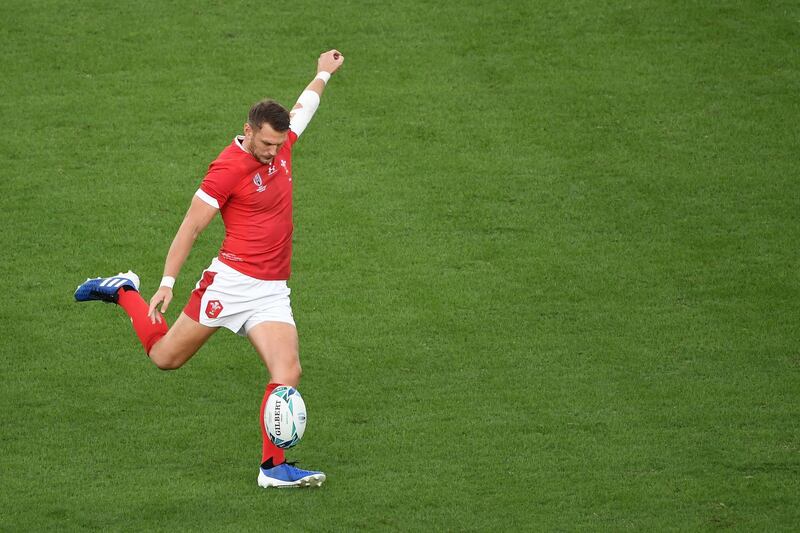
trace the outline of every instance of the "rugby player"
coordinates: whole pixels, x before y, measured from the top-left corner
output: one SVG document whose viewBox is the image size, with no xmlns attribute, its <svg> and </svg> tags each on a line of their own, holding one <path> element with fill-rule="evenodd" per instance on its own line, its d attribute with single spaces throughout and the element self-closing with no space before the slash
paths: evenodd
<svg viewBox="0 0 800 533">
<path fill-rule="evenodd" d="M 341 67 L 345 58 L 338 50 L 331 50 L 319 56 L 316 75 L 299 97 L 291 112 L 273 100 L 262 100 L 251 107 L 242 135 L 237 136 L 210 165 L 169 248 L 160 286 L 148 303 L 139 295 L 139 277 L 132 271 L 109 277 L 89 279 L 75 290 L 75 299 L 80 302 L 96 300 L 118 304 L 130 316 L 133 327 L 151 361 L 161 370 L 177 369 L 187 362 L 220 327 L 248 338 L 266 366 L 270 377 L 264 394 L 259 418 L 263 444 L 258 483 L 260 487 L 319 487 L 326 479 L 324 472 L 301 469 L 285 461 L 284 452 L 270 441 L 264 423 L 264 411 L 269 394 L 279 385 L 298 386 L 301 374 L 297 331 L 294 322 L 287 283 L 291 272 L 292 234 L 292 149 L 314 115 L 330 77 Z M 174 283 L 195 241 L 219 212 L 225 228 L 225 237 L 218 255 L 203 273 L 182 312 L 172 326 L 168 326 L 163 316 L 172 301 Z"/>
</svg>

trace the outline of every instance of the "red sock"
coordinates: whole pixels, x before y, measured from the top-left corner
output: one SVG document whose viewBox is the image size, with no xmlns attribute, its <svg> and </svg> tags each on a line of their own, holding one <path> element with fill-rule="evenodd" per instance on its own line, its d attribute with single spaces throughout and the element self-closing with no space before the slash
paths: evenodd
<svg viewBox="0 0 800 533">
<path fill-rule="evenodd" d="M 267 400 L 271 392 L 281 384 L 275 383 L 268 383 L 262 402 L 260 412 L 260 424 L 263 442 L 262 455 L 262 465 L 271 460 L 271 465 L 276 466 L 285 462 L 284 450 L 274 445 L 267 434 L 264 418 L 264 413 L 266 408 Z"/>
<path fill-rule="evenodd" d="M 155 343 L 163 337 L 168 332 L 168 325 L 162 315 L 162 322 L 153 325 L 148 315 L 149 305 L 143 299 L 138 291 L 128 290 L 121 289 L 118 293 L 118 304 L 124 309 L 131 319 L 133 327 L 146 352 L 149 353 Z"/>
</svg>

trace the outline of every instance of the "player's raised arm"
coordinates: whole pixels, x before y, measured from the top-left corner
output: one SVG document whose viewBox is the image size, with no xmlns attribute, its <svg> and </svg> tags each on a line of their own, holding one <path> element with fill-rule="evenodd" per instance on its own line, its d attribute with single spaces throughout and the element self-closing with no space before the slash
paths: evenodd
<svg viewBox="0 0 800 533">
<path fill-rule="evenodd" d="M 320 98 L 331 76 L 344 63 L 344 57 L 339 51 L 334 49 L 321 54 L 318 60 L 317 74 L 301 94 L 296 103 L 290 112 L 290 129 L 299 137 L 305 129 L 319 106 Z"/>
</svg>

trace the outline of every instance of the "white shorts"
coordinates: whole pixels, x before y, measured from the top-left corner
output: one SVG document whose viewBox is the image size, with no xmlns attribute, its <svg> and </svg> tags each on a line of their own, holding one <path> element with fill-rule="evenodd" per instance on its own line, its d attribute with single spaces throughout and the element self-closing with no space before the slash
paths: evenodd
<svg viewBox="0 0 800 533">
<path fill-rule="evenodd" d="M 213 327 L 223 327 L 245 337 L 250 329 L 261 322 L 274 321 L 295 325 L 289 296 L 291 292 L 286 281 L 269 281 L 261 280 L 245 275 L 214 258 L 210 266 L 203 273 L 183 311 L 188 316 L 202 325 Z"/>
</svg>

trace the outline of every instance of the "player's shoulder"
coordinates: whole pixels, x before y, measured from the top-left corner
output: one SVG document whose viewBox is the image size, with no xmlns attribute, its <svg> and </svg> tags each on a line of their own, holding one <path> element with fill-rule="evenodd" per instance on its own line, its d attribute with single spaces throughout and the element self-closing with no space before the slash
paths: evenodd
<svg viewBox="0 0 800 533">
<path fill-rule="evenodd" d="M 235 138 L 234 141 L 225 148 L 209 166 L 209 171 L 222 172 L 234 174 L 246 174 L 259 167 L 260 163 L 242 148 Z"/>
<path fill-rule="evenodd" d="M 299 136 L 297 133 L 290 129 L 288 132 L 286 145 L 290 148 L 297 141 Z"/>
</svg>

